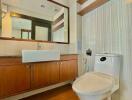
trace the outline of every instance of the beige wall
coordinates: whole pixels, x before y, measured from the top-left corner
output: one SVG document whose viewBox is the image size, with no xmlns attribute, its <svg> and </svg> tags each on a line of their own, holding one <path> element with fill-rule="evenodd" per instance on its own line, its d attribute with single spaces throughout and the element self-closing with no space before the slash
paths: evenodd
<svg viewBox="0 0 132 100">
<path fill-rule="evenodd" d="M 70 52 L 72 53 L 73 52 L 77 52 L 77 9 L 76 0 L 69 0 L 70 12 Z"/>
<path fill-rule="evenodd" d="M 21 51 L 24 50 L 36 50 L 37 48 L 37 42 L 31 42 L 17 41 L 4 40 L 0 40 L 0 56 L 12 56 L 16 55 L 14 56 L 19 56 L 21 55 Z M 65 54 L 69 53 L 69 45 L 65 44 L 48 43 L 40 43 L 41 47 L 41 49 L 48 50 L 54 50 L 59 51 L 62 53 L 60 54 Z"/>
</svg>

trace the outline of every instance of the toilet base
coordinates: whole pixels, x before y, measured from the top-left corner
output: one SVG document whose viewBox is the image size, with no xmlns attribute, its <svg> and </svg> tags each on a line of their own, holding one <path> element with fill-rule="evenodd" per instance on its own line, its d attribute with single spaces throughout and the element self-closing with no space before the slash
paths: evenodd
<svg viewBox="0 0 132 100">
<path fill-rule="evenodd" d="M 108 93 L 97 95 L 88 95 L 78 94 L 78 95 L 80 99 L 81 100 L 111 100 L 110 93 L 109 91 Z"/>
<path fill-rule="evenodd" d="M 107 100 L 112 100 L 111 97 L 108 97 Z"/>
</svg>

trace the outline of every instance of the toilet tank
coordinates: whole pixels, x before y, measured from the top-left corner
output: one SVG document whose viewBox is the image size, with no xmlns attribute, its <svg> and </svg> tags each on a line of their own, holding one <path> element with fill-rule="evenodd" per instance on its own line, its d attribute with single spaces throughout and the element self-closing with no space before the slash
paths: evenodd
<svg viewBox="0 0 132 100">
<path fill-rule="evenodd" d="M 121 64 L 121 56 L 117 54 L 96 54 L 95 57 L 95 63 L 94 70 L 95 72 L 99 72 L 110 75 L 116 78 L 117 79 L 119 79 L 120 68 Z"/>
</svg>

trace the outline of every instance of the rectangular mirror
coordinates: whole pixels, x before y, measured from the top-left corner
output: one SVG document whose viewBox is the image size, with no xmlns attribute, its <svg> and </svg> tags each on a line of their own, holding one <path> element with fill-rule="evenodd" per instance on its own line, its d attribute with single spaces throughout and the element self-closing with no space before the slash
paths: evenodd
<svg viewBox="0 0 132 100">
<path fill-rule="evenodd" d="M 52 0 L 2 0 L 1 3 L 1 28 L 0 39 L 20 40 L 39 41 L 44 42 L 48 42 L 67 43 L 68 45 L 69 41 L 69 8 L 56 2 Z"/>
</svg>

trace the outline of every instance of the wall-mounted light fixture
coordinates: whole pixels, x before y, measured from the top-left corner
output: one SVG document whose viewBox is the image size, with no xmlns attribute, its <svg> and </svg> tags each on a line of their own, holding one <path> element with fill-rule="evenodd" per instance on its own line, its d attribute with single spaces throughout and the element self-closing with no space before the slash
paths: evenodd
<svg viewBox="0 0 132 100">
<path fill-rule="evenodd" d="M 6 15 L 8 11 L 8 5 L 3 3 L 1 4 L 2 12 L 2 17 L 3 19 Z"/>
<path fill-rule="evenodd" d="M 132 2 L 132 0 L 126 0 L 126 3 L 131 4 Z"/>
</svg>

